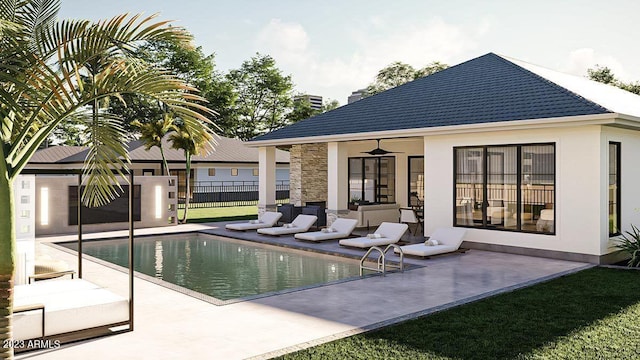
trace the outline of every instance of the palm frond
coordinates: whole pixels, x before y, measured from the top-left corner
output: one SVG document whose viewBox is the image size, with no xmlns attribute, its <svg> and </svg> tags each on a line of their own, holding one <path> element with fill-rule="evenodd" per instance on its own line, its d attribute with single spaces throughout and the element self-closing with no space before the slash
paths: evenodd
<svg viewBox="0 0 640 360">
<path fill-rule="evenodd" d="M 86 188 L 82 195 L 82 202 L 89 207 L 93 207 L 105 205 L 114 199 L 123 191 L 118 181 L 118 176 L 125 178 L 125 173 L 130 162 L 127 146 L 121 140 L 127 132 L 122 128 L 120 119 L 110 114 L 102 113 L 86 115 L 89 120 L 90 141 L 88 154 L 83 167 L 83 173 L 86 179 Z"/>
<path fill-rule="evenodd" d="M 36 14 L 24 15 L 20 20 L 25 27 L 42 29 L 39 35 L 40 50 L 35 53 L 20 37 L 12 38 L 7 47 L 0 49 L 0 81 L 4 85 L 0 90 L 0 114 L 2 120 L 0 132 L 4 146 L 5 161 L 10 178 L 19 173 L 42 142 L 66 119 L 82 112 L 86 106 L 113 97 L 123 99 L 123 94 L 137 94 L 164 105 L 179 118 L 185 128 L 195 138 L 210 138 L 207 115 L 215 113 L 202 105 L 205 101 L 184 81 L 132 56 L 132 51 L 142 43 L 156 39 L 186 40 L 190 36 L 180 28 L 166 26 L 167 22 L 152 22 L 153 16 L 145 18 L 123 15 L 98 23 L 74 20 L 50 23 L 57 0 L 25 1 L 26 9 Z M 91 134 L 90 149 L 83 170 L 86 176 L 86 186 L 82 201 L 89 205 L 96 206 L 110 202 L 120 191 L 116 177 L 126 172 L 129 159 L 122 140 L 125 134 L 118 122 L 107 114 L 100 112 L 86 124 Z M 31 42 L 35 33 L 25 35 Z"/>
</svg>

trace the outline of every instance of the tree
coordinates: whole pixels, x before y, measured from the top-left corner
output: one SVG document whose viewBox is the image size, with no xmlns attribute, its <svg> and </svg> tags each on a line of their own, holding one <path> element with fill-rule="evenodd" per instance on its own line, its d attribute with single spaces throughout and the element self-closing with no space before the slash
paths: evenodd
<svg viewBox="0 0 640 360">
<path fill-rule="evenodd" d="M 321 110 L 313 109 L 308 98 L 302 95 L 294 98 L 292 105 L 292 109 L 286 116 L 288 122 L 293 123 L 309 118 L 318 114 L 322 112 Z"/>
<path fill-rule="evenodd" d="M 123 94 L 138 94 L 165 105 L 181 117 L 183 128 L 195 137 L 202 137 L 210 131 L 202 124 L 209 121 L 202 113 L 211 111 L 197 103 L 204 99 L 192 94 L 194 89 L 178 78 L 156 68 L 134 56 L 137 47 L 148 40 L 163 39 L 185 42 L 191 39 L 182 29 L 167 27 L 167 22 L 154 22 L 152 17 L 145 18 L 123 15 L 97 23 L 81 20 L 56 21 L 60 1 L 26 1 L 0 5 L 0 244 L 0 340 L 11 339 L 11 324 L 16 237 L 14 218 L 13 182 L 24 168 L 37 149 L 62 122 L 79 114 L 92 121 L 87 128 L 90 149 L 83 170 L 87 185 L 81 198 L 86 206 L 99 206 L 107 203 L 122 191 L 117 184 L 118 175 L 123 177 L 129 160 L 126 146 L 121 139 L 125 132 L 116 119 L 96 104 L 110 97 L 122 98 Z M 10 358 L 14 355 L 11 347 L 2 347 L 0 351 L 0 358 Z M 89 69 L 99 61 L 99 68 Z M 89 111 L 86 106 L 93 104 Z"/>
<path fill-rule="evenodd" d="M 336 100 L 334 99 L 330 99 L 328 100 L 327 100 L 323 103 L 322 112 L 325 112 L 333 110 L 339 107 L 340 107 L 340 103 Z"/>
<path fill-rule="evenodd" d="M 313 109 L 310 102 L 308 97 L 302 95 L 294 98 L 293 103 L 292 109 L 286 116 L 289 123 L 294 123 L 311 117 L 334 109 L 339 107 L 339 102 L 335 100 L 324 101 L 321 109 Z"/>
<path fill-rule="evenodd" d="M 219 124 L 221 128 L 225 129 L 225 135 L 247 140 L 264 133 L 275 130 L 290 123 L 285 115 L 291 106 L 293 85 L 290 76 L 284 76 L 276 66 L 275 60 L 267 55 L 258 54 L 247 61 L 243 62 L 239 69 L 231 70 L 226 77 L 233 87 L 236 98 L 232 116 L 228 118 L 222 118 Z"/>
<path fill-rule="evenodd" d="M 202 114 L 207 116 L 211 121 L 229 116 L 228 113 L 234 101 L 232 88 L 223 75 L 215 69 L 215 54 L 204 55 L 201 47 L 197 47 L 192 44 L 186 45 L 169 39 L 157 39 L 144 44 L 136 51 L 136 55 L 148 63 L 153 64 L 160 69 L 168 71 L 199 90 L 199 95 L 206 100 L 205 106 L 211 109 L 216 109 L 217 113 L 206 112 Z M 120 101 L 111 101 L 111 112 L 120 115 L 124 120 L 125 127 L 129 127 L 132 121 L 137 121 L 141 123 L 163 120 L 165 115 L 166 111 L 155 102 L 151 102 L 139 96 L 130 95 L 124 99 L 126 104 Z"/>
<path fill-rule="evenodd" d="M 587 70 L 588 74 L 588 77 L 592 80 L 606 84 L 611 84 L 615 85 L 618 82 L 610 68 L 601 66 L 596 64 L 595 68 L 590 68 Z"/>
<path fill-rule="evenodd" d="M 414 69 L 411 65 L 397 61 L 381 69 L 378 73 L 374 81 L 366 89 L 364 96 L 370 96 L 390 89 L 425 76 L 427 76 L 447 68 L 448 65 L 436 61 L 429 64 L 425 67 L 421 69 Z"/>
<path fill-rule="evenodd" d="M 204 132 L 194 133 L 189 130 L 190 129 L 181 125 L 170 135 L 170 140 L 172 143 L 172 148 L 184 151 L 186 163 L 185 182 L 185 207 L 183 217 L 180 221 L 182 223 L 186 223 L 190 197 L 191 196 L 190 187 L 191 155 L 198 155 L 209 143 L 212 139 L 212 136 L 208 133 Z"/>
<path fill-rule="evenodd" d="M 151 122 L 141 123 L 137 120 L 132 123 L 140 132 L 141 136 L 140 139 L 145 145 L 145 149 L 148 150 L 155 146 L 160 149 L 165 175 L 170 175 L 170 171 L 167 163 L 162 144 L 162 139 L 169 133 L 177 129 L 174 123 L 174 118 L 169 113 L 165 113 L 163 119 Z"/>
<path fill-rule="evenodd" d="M 589 68 L 587 71 L 589 79 L 621 88 L 622 89 L 628 91 L 637 95 L 640 95 L 640 82 L 634 82 L 626 83 L 617 79 L 610 68 L 596 64 L 595 68 Z"/>
</svg>

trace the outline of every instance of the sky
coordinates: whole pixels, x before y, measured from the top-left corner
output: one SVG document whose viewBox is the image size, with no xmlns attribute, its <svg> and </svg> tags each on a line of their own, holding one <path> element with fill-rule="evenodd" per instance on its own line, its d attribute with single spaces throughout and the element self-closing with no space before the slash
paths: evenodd
<svg viewBox="0 0 640 360">
<path fill-rule="evenodd" d="M 624 81 L 640 81 L 640 28 L 636 25 L 640 7 L 640 0 L 538 0 L 534 1 L 410 0 L 324 0 L 320 1 L 196 0 L 169 1 L 163 0 L 62 0 L 60 19 L 69 18 L 99 20 L 125 13 L 159 14 L 159 20 L 174 20 L 173 24 L 185 28 L 194 35 L 195 45 L 201 46 L 205 54 L 215 53 L 216 68 L 224 73 L 237 68 L 257 53 L 272 55 L 283 74 L 292 76 L 296 92 L 317 95 L 345 104 L 351 92 L 365 87 L 373 81 L 378 71 L 393 62 L 400 61 L 419 68 L 437 60 L 451 66 L 491 52 L 582 77 L 597 64 L 611 68 L 616 76 Z"/>
</svg>

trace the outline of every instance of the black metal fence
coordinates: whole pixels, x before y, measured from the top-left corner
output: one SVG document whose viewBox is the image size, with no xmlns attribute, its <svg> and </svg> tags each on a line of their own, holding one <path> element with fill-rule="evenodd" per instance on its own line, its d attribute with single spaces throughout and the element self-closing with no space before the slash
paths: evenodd
<svg viewBox="0 0 640 360">
<path fill-rule="evenodd" d="M 204 208 L 227 207 L 257 205 L 259 195 L 259 185 L 257 181 L 204 181 L 193 183 L 190 187 L 191 194 L 189 208 Z M 289 180 L 276 181 L 276 203 L 280 204 L 289 202 Z M 184 208 L 186 187 L 184 186 L 178 186 L 178 208 Z"/>
</svg>

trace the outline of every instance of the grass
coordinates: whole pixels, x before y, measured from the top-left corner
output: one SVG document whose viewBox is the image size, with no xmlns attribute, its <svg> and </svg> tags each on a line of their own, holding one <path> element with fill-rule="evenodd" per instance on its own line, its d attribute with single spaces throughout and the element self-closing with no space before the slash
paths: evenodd
<svg viewBox="0 0 640 360">
<path fill-rule="evenodd" d="M 226 207 L 216 208 L 195 208 L 197 209 L 190 208 L 188 211 L 188 223 L 196 223 L 220 221 L 227 221 L 249 219 L 253 219 L 257 218 L 257 208 L 254 204 L 253 206 Z M 178 217 L 181 218 L 183 214 L 184 210 L 178 209 Z"/>
<path fill-rule="evenodd" d="M 280 357 L 280 359 L 635 359 L 640 358 L 640 271 L 603 268 L 594 268 L 531 287 L 500 295 L 392 326 L 328 343 Z"/>
</svg>

